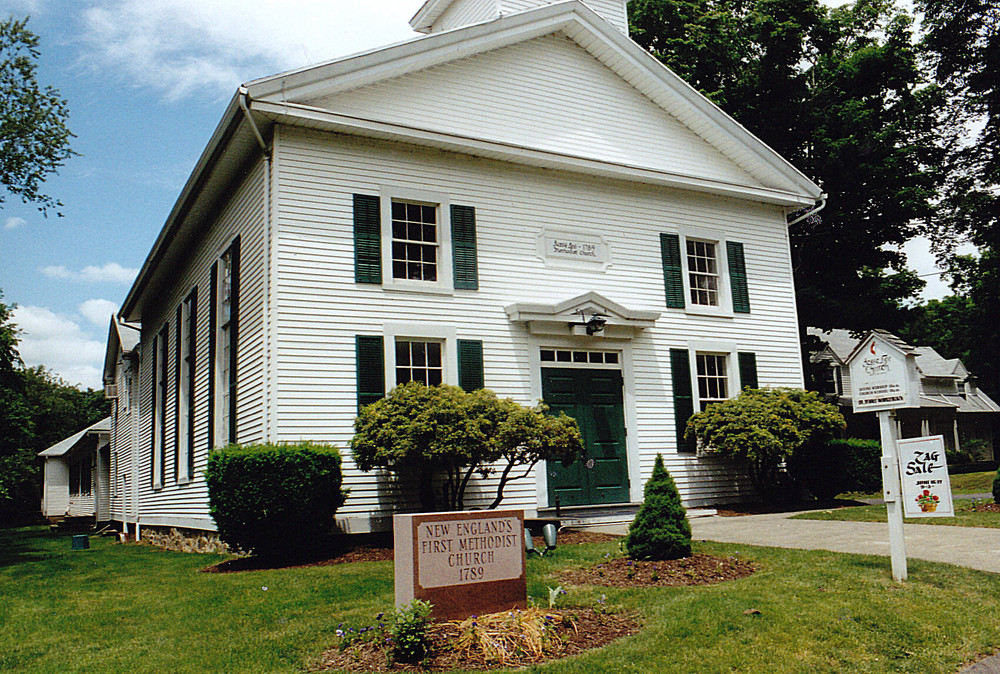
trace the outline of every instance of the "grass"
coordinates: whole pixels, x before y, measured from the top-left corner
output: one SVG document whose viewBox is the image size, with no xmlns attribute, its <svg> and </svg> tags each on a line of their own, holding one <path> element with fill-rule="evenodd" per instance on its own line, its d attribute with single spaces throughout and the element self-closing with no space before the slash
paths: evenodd
<svg viewBox="0 0 1000 674">
<path fill-rule="evenodd" d="M 92 550 L 71 552 L 68 537 L 35 528 L 0 531 L 0 670 L 24 672 L 302 672 L 311 658 L 337 642 L 333 633 L 339 623 L 361 627 L 392 603 L 392 565 L 382 562 L 221 575 L 198 572 L 221 557 L 172 553 L 141 546 L 118 546 L 105 539 L 91 539 Z M 737 555 L 759 565 L 759 571 L 748 578 L 718 585 L 689 588 L 631 589 L 567 587 L 566 603 L 591 606 L 605 595 L 607 603 L 639 612 L 646 622 L 643 632 L 595 652 L 538 667 L 539 672 L 575 673 L 612 671 L 631 672 L 954 672 L 959 665 L 1000 647 L 1000 584 L 992 574 L 911 559 L 909 580 L 903 585 L 891 581 L 887 560 L 876 557 L 717 544 L 697 544 L 697 550 L 725 556 Z M 553 553 L 529 562 L 529 594 L 547 607 L 548 588 L 562 584 L 554 574 L 563 568 L 594 563 L 618 550 L 615 544 L 561 546 Z"/>
<path fill-rule="evenodd" d="M 993 471 L 982 472 L 950 475 L 950 481 L 953 494 L 987 494 L 992 492 L 993 481 L 997 473 Z M 840 498 L 852 499 L 875 498 L 882 498 L 882 491 L 868 493 L 864 492 L 849 492 L 839 495 Z"/>
<path fill-rule="evenodd" d="M 991 528 L 1000 528 L 1000 513 L 992 512 L 973 512 L 973 500 L 954 500 L 955 517 L 904 518 L 904 523 L 942 525 Z M 793 516 L 792 519 L 835 520 L 840 521 L 865 522 L 887 522 L 887 510 L 885 505 L 870 505 L 811 512 Z"/>
</svg>

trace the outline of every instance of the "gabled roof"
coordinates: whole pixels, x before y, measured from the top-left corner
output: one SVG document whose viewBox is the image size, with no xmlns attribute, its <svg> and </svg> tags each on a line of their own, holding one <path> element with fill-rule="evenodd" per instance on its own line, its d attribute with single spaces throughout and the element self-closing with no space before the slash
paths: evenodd
<svg viewBox="0 0 1000 674">
<path fill-rule="evenodd" d="M 566 0 L 482 23 L 433 34 L 391 46 L 250 82 L 246 86 L 252 109 L 280 122 L 302 124 L 360 135 L 418 143 L 449 150 L 534 165 L 552 167 L 751 198 L 792 207 L 811 205 L 821 197 L 821 190 L 813 182 L 647 52 L 578 0 Z M 633 166 L 613 166 L 600 160 L 587 165 L 587 157 L 571 156 L 503 143 L 334 113 L 309 102 L 554 33 L 566 35 L 612 71 L 747 172 L 761 180 L 766 187 L 730 184 Z"/>
<path fill-rule="evenodd" d="M 109 416 L 99 421 L 87 428 L 69 437 L 38 453 L 38 456 L 51 458 L 64 456 L 68 454 L 84 443 L 88 438 L 97 437 L 103 434 L 109 434 L 111 429 L 111 417 Z"/>
<path fill-rule="evenodd" d="M 116 365 L 120 354 L 125 355 L 130 355 L 139 343 L 141 336 L 140 326 L 130 324 L 113 317 L 110 323 L 103 372 L 103 380 L 105 384 L 114 384 Z"/>
<path fill-rule="evenodd" d="M 643 49 L 578 0 L 568 0 L 506 16 L 496 20 L 442 32 L 249 82 L 236 92 L 171 211 L 118 315 L 124 321 L 140 322 L 145 301 L 170 279 L 170 267 L 181 262 L 186 250 L 217 211 L 250 158 L 264 151 L 272 124 L 285 123 L 373 138 L 398 141 L 529 165 L 757 200 L 791 209 L 812 205 L 824 195 L 816 184 Z M 744 185 L 633 166 L 341 114 L 310 105 L 310 101 L 553 33 L 564 34 L 748 173 L 760 179 L 764 186 Z"/>
</svg>

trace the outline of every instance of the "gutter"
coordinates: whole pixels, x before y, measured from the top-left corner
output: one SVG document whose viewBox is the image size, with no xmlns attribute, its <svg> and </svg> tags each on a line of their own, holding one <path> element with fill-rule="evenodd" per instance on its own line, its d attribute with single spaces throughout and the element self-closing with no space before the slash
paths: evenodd
<svg viewBox="0 0 1000 674">
<path fill-rule="evenodd" d="M 266 143 L 252 115 L 248 103 L 252 103 L 247 87 L 240 85 L 236 96 L 243 114 L 261 149 L 264 157 L 264 193 L 263 197 L 264 223 L 263 287 L 262 294 L 263 304 L 262 313 L 263 317 L 262 346 L 265 361 L 263 370 L 264 376 L 262 391 L 263 434 L 265 442 L 271 442 L 271 412 L 270 408 L 273 360 L 270 349 L 270 328 L 272 324 L 271 307 L 271 286 L 272 229 L 271 186 L 273 171 L 273 148 Z"/>
<path fill-rule="evenodd" d="M 825 192 L 820 195 L 820 203 L 813 208 L 802 215 L 787 223 L 787 226 L 790 227 L 807 218 L 818 213 L 824 209 L 827 203 L 828 196 Z"/>
</svg>

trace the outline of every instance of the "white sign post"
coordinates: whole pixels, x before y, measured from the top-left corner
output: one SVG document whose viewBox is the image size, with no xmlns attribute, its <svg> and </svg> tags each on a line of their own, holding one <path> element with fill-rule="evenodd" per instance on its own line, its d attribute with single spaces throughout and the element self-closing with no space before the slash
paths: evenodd
<svg viewBox="0 0 1000 674">
<path fill-rule="evenodd" d="M 883 496 L 887 506 L 892 572 L 896 582 L 907 579 L 907 569 L 903 528 L 902 490 L 897 452 L 897 435 L 894 409 L 918 406 L 919 381 L 913 353 L 874 331 L 856 347 L 847 360 L 851 378 L 852 402 L 855 412 L 877 411 L 879 419 L 882 453 Z"/>
</svg>

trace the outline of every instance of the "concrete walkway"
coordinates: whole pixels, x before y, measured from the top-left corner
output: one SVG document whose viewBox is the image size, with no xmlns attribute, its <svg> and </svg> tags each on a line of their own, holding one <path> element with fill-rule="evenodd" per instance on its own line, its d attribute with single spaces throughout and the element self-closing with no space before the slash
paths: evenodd
<svg viewBox="0 0 1000 674">
<path fill-rule="evenodd" d="M 733 517 L 706 517 L 691 520 L 693 539 L 799 549 L 819 549 L 840 552 L 889 556 L 889 533 L 887 523 L 876 523 L 789 519 L 796 512 Z M 910 524 L 903 525 L 907 557 L 951 564 L 1000 574 L 1000 529 Z"/>
</svg>

